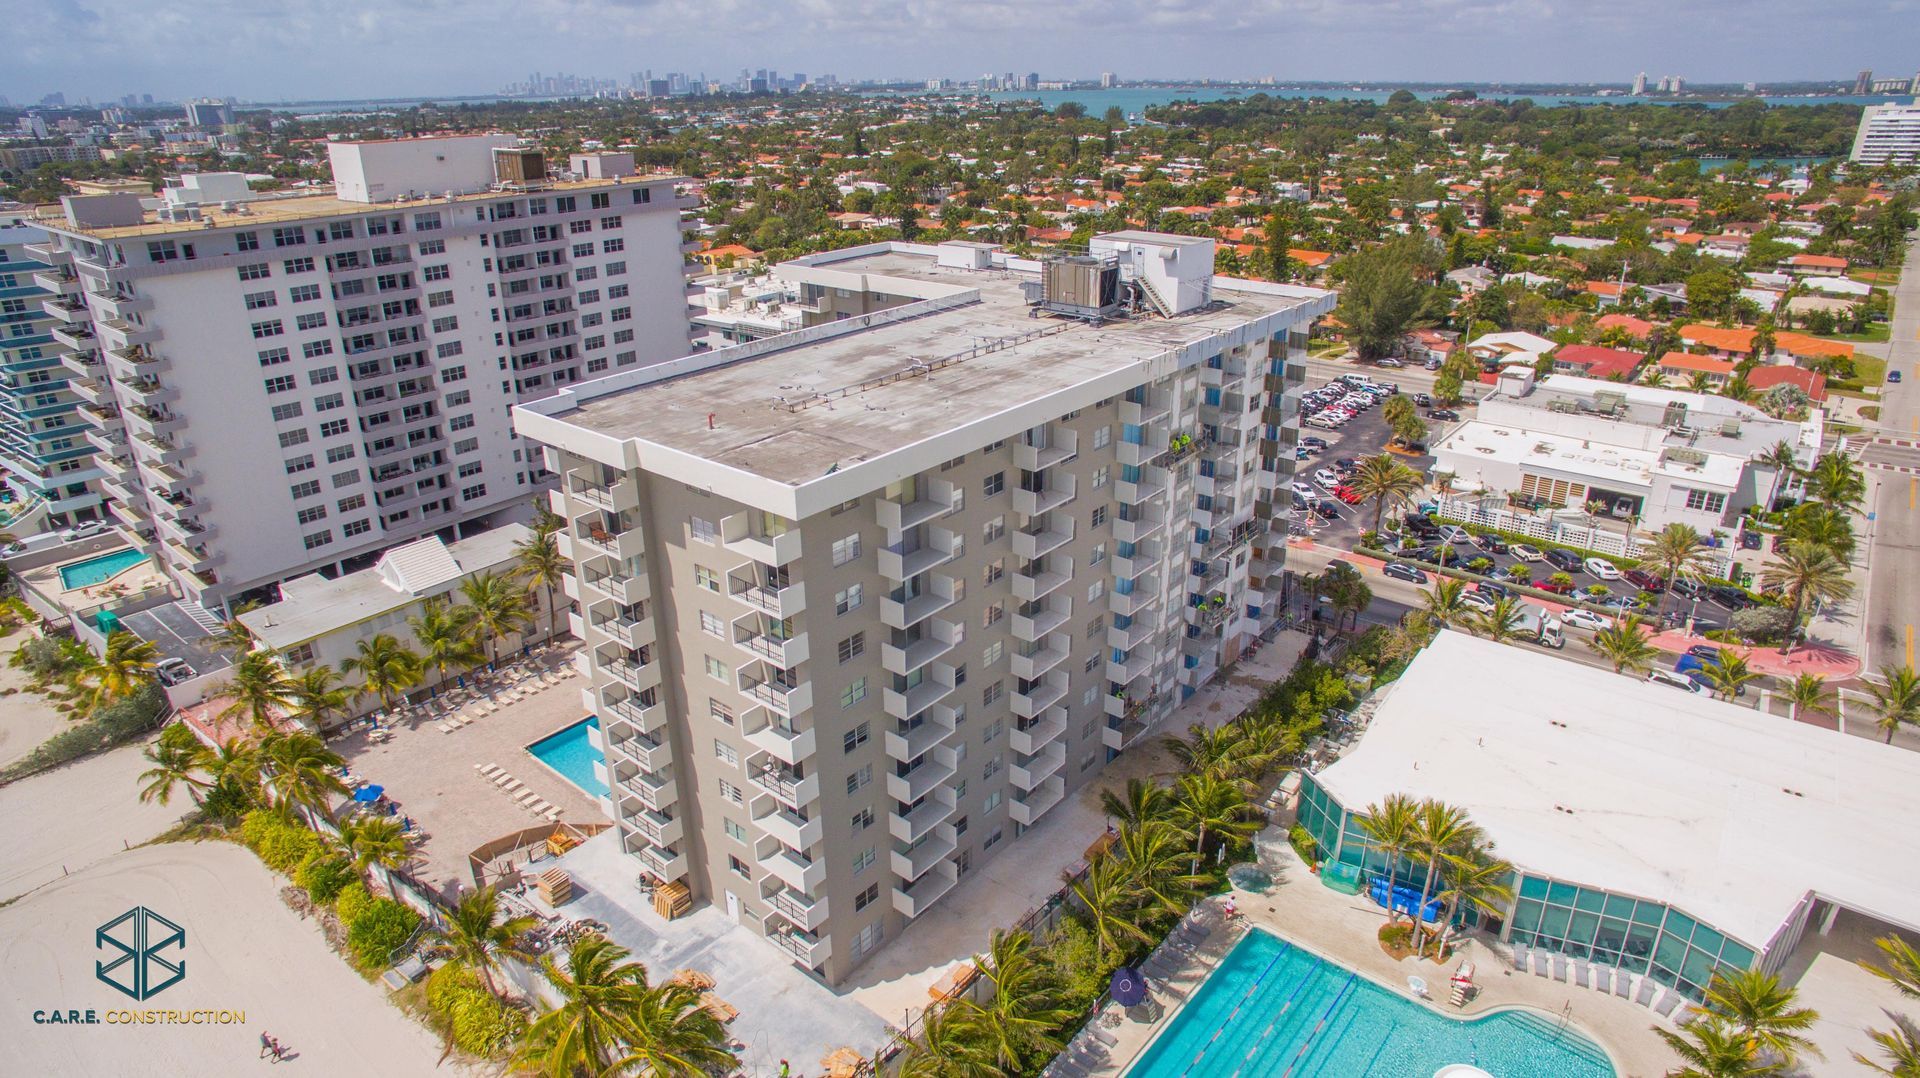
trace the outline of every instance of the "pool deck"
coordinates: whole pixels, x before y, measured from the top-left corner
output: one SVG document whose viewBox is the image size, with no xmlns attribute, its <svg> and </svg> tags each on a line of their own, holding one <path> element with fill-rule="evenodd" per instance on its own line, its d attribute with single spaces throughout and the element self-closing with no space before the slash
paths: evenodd
<svg viewBox="0 0 1920 1078">
<path fill-rule="evenodd" d="M 1250 926 L 1260 926 L 1325 959 L 1359 973 L 1407 999 L 1406 976 L 1416 974 L 1442 989 L 1463 951 L 1444 967 L 1429 961 L 1394 961 L 1381 950 L 1376 938 L 1384 913 L 1363 897 L 1342 894 L 1323 886 L 1286 843 L 1283 828 L 1271 827 L 1258 838 L 1262 863 L 1275 876 L 1276 886 L 1265 895 L 1235 891 L 1235 900 L 1244 916 L 1240 928 L 1212 932 L 1168 980 L 1168 993 L 1155 997 L 1163 1006 L 1146 1022 L 1129 1016 L 1106 1032 L 1114 1038 L 1103 1064 L 1087 1072 L 1090 1078 L 1114 1078 L 1125 1073 Z M 1607 1050 L 1622 1076 L 1664 1076 L 1677 1062 L 1651 1028 L 1662 1020 L 1650 1010 L 1615 997 L 1511 970 L 1507 960 L 1480 937 L 1468 936 L 1463 955 L 1474 962 L 1481 991 L 1462 1008 L 1421 1000 L 1433 1012 L 1457 1019 L 1479 1017 L 1502 1009 L 1527 1008 L 1555 1021 L 1566 1013 L 1574 1027 Z M 1208 900 L 1215 918 L 1221 899 Z"/>
</svg>

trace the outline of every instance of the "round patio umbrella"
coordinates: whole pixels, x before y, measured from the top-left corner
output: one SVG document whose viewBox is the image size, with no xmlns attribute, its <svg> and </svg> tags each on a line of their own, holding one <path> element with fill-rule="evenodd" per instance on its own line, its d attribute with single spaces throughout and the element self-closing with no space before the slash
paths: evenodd
<svg viewBox="0 0 1920 1078">
<path fill-rule="evenodd" d="M 1131 967 L 1123 967 L 1115 970 L 1110 982 L 1110 997 L 1123 1007 L 1132 1007 L 1144 1001 L 1147 997 L 1147 987 L 1145 979 L 1139 970 Z"/>
<path fill-rule="evenodd" d="M 357 802 L 370 803 L 378 800 L 384 793 L 384 787 L 377 784 L 369 784 L 358 789 L 353 795 L 353 800 Z"/>
</svg>

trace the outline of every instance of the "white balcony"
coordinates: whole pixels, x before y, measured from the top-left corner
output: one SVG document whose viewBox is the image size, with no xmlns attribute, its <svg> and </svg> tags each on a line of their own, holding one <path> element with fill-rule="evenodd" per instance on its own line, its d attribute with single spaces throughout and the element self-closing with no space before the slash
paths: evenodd
<svg viewBox="0 0 1920 1078">
<path fill-rule="evenodd" d="M 942 867 L 904 888 L 896 886 L 892 892 L 892 903 L 896 911 L 909 918 L 916 917 L 953 890 L 957 883 L 958 869 L 952 862 L 942 862 Z"/>
<path fill-rule="evenodd" d="M 805 587 L 803 583 L 793 583 L 781 588 L 771 588 L 755 582 L 753 577 L 743 577 L 737 572 L 729 576 L 732 583 L 732 597 L 748 606 L 777 618 L 783 619 L 796 616 L 806 609 Z"/>
<path fill-rule="evenodd" d="M 1069 428 L 1054 426 L 1047 430 L 1047 446 L 1035 446 L 1027 443 L 1025 436 L 1015 442 L 1013 448 L 1014 462 L 1017 467 L 1030 472 L 1039 471 L 1074 459 L 1077 455 L 1077 432 Z"/>
<path fill-rule="evenodd" d="M 757 760 L 749 760 L 749 777 L 756 786 L 779 799 L 790 807 L 803 808 L 819 798 L 820 782 L 817 772 L 801 778 L 794 768 L 783 766 L 769 755 Z"/>
<path fill-rule="evenodd" d="M 646 697 L 633 694 L 623 686 L 604 685 L 595 690 L 599 696 L 598 708 L 609 723 L 609 728 L 618 723 L 626 723 L 643 732 L 652 733 L 664 726 L 668 718 L 667 709 L 659 703 L 646 704 Z"/>
<path fill-rule="evenodd" d="M 1017 788 L 1024 791 L 1032 791 L 1059 772 L 1064 764 L 1065 756 L 1065 742 L 1056 741 L 1042 747 L 1038 753 L 1027 756 L 1009 766 L 1009 780 Z"/>
<path fill-rule="evenodd" d="M 888 794 L 896 800 L 905 803 L 912 803 L 926 796 L 953 776 L 956 770 L 952 751 L 936 748 L 922 759 L 922 763 L 905 775 L 898 774 L 896 770 L 889 771 L 886 777 Z"/>
<path fill-rule="evenodd" d="M 818 969 L 830 959 L 832 952 L 830 937 L 816 936 L 811 933 L 796 929 L 790 932 L 772 931 L 765 937 L 787 954 L 798 964 L 809 969 Z"/>
<path fill-rule="evenodd" d="M 766 903 L 773 912 L 786 919 L 792 926 L 805 930 L 815 930 L 826 921 L 829 915 L 828 899 L 824 896 L 816 898 L 784 886 L 765 898 Z"/>
<path fill-rule="evenodd" d="M 918 639 L 902 648 L 886 642 L 881 645 L 882 666 L 889 672 L 904 676 L 951 652 L 961 634 L 958 626 L 937 619 L 929 621 Z"/>
<path fill-rule="evenodd" d="M 661 880 L 670 882 L 685 877 L 687 873 L 687 859 L 685 854 L 675 848 L 649 845 L 640 855 L 640 859 L 650 872 Z"/>
<path fill-rule="evenodd" d="M 885 731 L 883 738 L 886 752 L 891 759 L 901 762 L 910 762 L 942 744 L 955 733 L 957 728 L 950 708 L 936 706 L 928 709 L 918 725 L 908 730 L 893 729 Z"/>
<path fill-rule="evenodd" d="M 1124 733 L 1121 728 L 1109 725 L 1101 728 L 1101 742 L 1104 747 L 1116 751 L 1124 749 Z"/>
<path fill-rule="evenodd" d="M 927 529 L 927 538 L 916 546 L 904 541 L 889 544 L 878 551 L 877 560 L 880 573 L 891 581 L 902 582 L 953 560 L 963 545 L 960 536 L 945 529 L 934 526 Z"/>
<path fill-rule="evenodd" d="M 956 584 L 953 578 L 936 574 L 926 578 L 922 592 L 910 598 L 898 599 L 890 595 L 881 599 L 881 618 L 884 624 L 896 629 L 906 629 L 951 606 L 956 600 Z M 896 588 L 896 595 L 904 592 Z"/>
<path fill-rule="evenodd" d="M 653 621 L 650 617 L 636 618 L 622 615 L 617 612 L 609 616 L 589 618 L 592 628 L 606 638 L 636 649 L 652 645 L 657 637 Z"/>
<path fill-rule="evenodd" d="M 1014 821 L 1025 826 L 1032 826 L 1037 820 L 1061 801 L 1064 795 L 1064 780 L 1062 776 L 1056 775 L 1042 782 L 1036 790 L 1016 795 L 1007 802 L 1010 816 Z"/>
<path fill-rule="evenodd" d="M 643 770 L 657 772 L 664 771 L 671 766 L 673 756 L 669 742 L 639 729 L 628 722 L 609 722 L 606 735 L 608 743 L 616 754 L 630 760 Z"/>
<path fill-rule="evenodd" d="M 801 535 L 796 529 L 769 536 L 754 533 L 748 513 L 736 513 L 721 520 L 721 535 L 724 546 L 735 553 L 748 558 L 762 565 L 778 567 L 788 565 L 801 556 Z"/>
<path fill-rule="evenodd" d="M 811 710 L 813 694 L 810 681 L 804 681 L 796 685 L 784 685 L 768 679 L 755 678 L 744 671 L 740 674 L 740 691 L 780 716 L 790 718 Z"/>
<path fill-rule="evenodd" d="M 1012 692 L 1010 699 L 1011 711 L 1024 718 L 1035 718 L 1040 716 L 1050 707 L 1060 702 L 1066 695 L 1068 684 L 1064 674 L 1056 673 L 1034 686 L 1030 693 Z"/>
<path fill-rule="evenodd" d="M 62 268 L 35 270 L 31 276 L 35 286 L 58 296 L 76 296 L 80 290 L 80 283 L 78 278 L 70 269 Z"/>
<path fill-rule="evenodd" d="M 600 669 L 634 692 L 639 693 L 655 688 L 661 683 L 659 673 L 652 662 L 641 663 L 626 657 L 602 659 L 599 664 Z"/>
<path fill-rule="evenodd" d="M 1015 554 L 1023 559 L 1032 560 L 1042 557 L 1071 541 L 1074 536 L 1074 521 L 1072 517 L 1061 514 L 1046 517 L 1025 529 L 1014 531 L 1011 536 L 1012 548 Z"/>
<path fill-rule="evenodd" d="M 1011 658 L 1011 670 L 1015 676 L 1035 680 L 1069 657 L 1071 646 L 1070 638 L 1065 633 L 1053 633 L 1044 638 L 1043 646 L 1036 650 L 1025 654 L 1016 651 Z"/>
<path fill-rule="evenodd" d="M 1055 554 L 1036 568 L 1030 565 L 1025 569 L 1017 570 L 1010 575 L 1013 594 L 1022 601 L 1035 601 L 1052 593 L 1070 580 L 1073 573 L 1073 560 L 1063 555 Z"/>
<path fill-rule="evenodd" d="M 1161 588 L 1158 575 L 1146 574 L 1132 581 L 1133 588 L 1129 593 L 1116 589 L 1109 593 L 1109 609 L 1116 614 L 1136 615 L 1159 601 Z"/>
<path fill-rule="evenodd" d="M 924 839 L 910 849 L 904 851 L 896 849 L 891 852 L 890 861 L 893 872 L 902 879 L 910 882 L 918 879 L 955 851 L 957 847 L 957 837 L 952 826 L 944 825 L 932 829 Z"/>
<path fill-rule="evenodd" d="M 774 797 L 763 794 L 755 797 L 750 805 L 753 821 L 766 834 L 797 850 L 807 850 L 819 843 L 824 835 L 824 821 L 819 815 L 807 817 L 783 805 Z"/>
<path fill-rule="evenodd" d="M 160 331 L 153 327 L 140 325 L 118 318 L 105 318 L 95 323 L 101 338 L 108 348 L 125 348 L 149 343 L 159 338 Z"/>
<path fill-rule="evenodd" d="M 775 850 L 759 859 L 760 867 L 793 889 L 807 893 L 815 892 L 825 883 L 826 867 L 824 860 L 809 858 L 783 846 L 776 846 Z"/>
<path fill-rule="evenodd" d="M 616 783 L 615 792 L 624 800 L 636 800 L 646 807 L 664 811 L 672 807 L 677 799 L 677 784 L 670 774 L 654 772 L 641 772 L 634 775 L 621 778 Z"/>
<path fill-rule="evenodd" d="M 567 495 L 585 505 L 612 513 L 639 508 L 638 482 L 628 474 L 613 483 L 605 483 L 597 476 L 575 471 L 568 474 L 563 486 Z"/>
<path fill-rule="evenodd" d="M 927 494 L 912 501 L 904 503 L 888 499 L 881 499 L 875 502 L 877 522 L 894 535 L 952 512 L 958 497 L 958 490 L 953 484 L 940 480 L 929 480 Z"/>
<path fill-rule="evenodd" d="M 1163 509 L 1150 504 L 1140 508 L 1136 513 L 1127 514 L 1133 519 L 1114 519 L 1112 525 L 1115 538 L 1121 541 L 1139 543 L 1159 532 L 1166 525 L 1167 515 Z"/>
<path fill-rule="evenodd" d="M 1130 651 L 1149 642 L 1158 631 L 1158 627 L 1145 619 L 1136 619 L 1126 627 L 1110 626 L 1107 631 L 1106 641 L 1109 647 L 1122 651 Z"/>
<path fill-rule="evenodd" d="M 95 405 L 110 405 L 114 400 L 114 396 L 110 388 L 102 383 L 86 377 L 68 379 L 68 387 L 81 401 Z"/>
<path fill-rule="evenodd" d="M 1012 503 L 1015 511 L 1030 516 L 1036 516 L 1065 505 L 1076 497 L 1077 480 L 1074 475 L 1061 473 L 1048 476 L 1044 486 L 1039 490 L 1017 489 L 1013 490 Z"/>
<path fill-rule="evenodd" d="M 1130 654 L 1125 661 L 1114 661 L 1110 657 L 1105 668 L 1108 680 L 1124 685 L 1130 683 L 1136 679 L 1150 673 L 1153 665 L 1151 654 Z"/>
<path fill-rule="evenodd" d="M 1170 415 L 1171 395 L 1166 389 L 1144 393 L 1144 402 L 1122 401 L 1119 406 L 1119 418 L 1121 423 L 1131 425 L 1145 425 L 1166 419 Z"/>
<path fill-rule="evenodd" d="M 933 795 L 904 815 L 899 813 L 897 802 L 889 814 L 889 832 L 896 839 L 904 843 L 917 841 L 954 816 L 957 811 L 957 801 L 951 788 L 943 787 L 934 790 Z"/>
<path fill-rule="evenodd" d="M 817 749 L 817 736 L 813 727 L 798 731 L 767 708 L 751 708 L 741 720 L 746 740 L 756 748 L 790 765 L 795 765 L 813 756 Z"/>
<path fill-rule="evenodd" d="M 57 322 L 47 327 L 54 339 L 67 348 L 77 350 L 89 350 L 96 347 L 97 340 L 90 325 L 85 323 L 76 323 L 70 324 Z"/>
<path fill-rule="evenodd" d="M 589 524 L 571 533 L 571 537 L 582 558 L 597 554 L 623 562 L 643 556 L 646 547 L 644 532 L 636 525 L 615 531 L 599 524 Z"/>
<path fill-rule="evenodd" d="M 749 614 L 735 620 L 732 626 L 735 645 L 752 657 L 769 661 L 783 669 L 791 669 L 810 658 L 808 638 L 804 632 L 785 637 L 776 637 L 760 630 L 759 614 Z"/>
<path fill-rule="evenodd" d="M 1067 714 L 1064 708 L 1056 707 L 1050 709 L 1037 719 L 1021 720 L 1009 733 L 1010 744 L 1016 753 L 1032 754 L 1059 740 L 1066 730 Z"/>
<path fill-rule="evenodd" d="M 903 719 L 912 717 L 944 699 L 953 689 L 951 669 L 933 665 L 920 683 L 903 693 L 888 687 L 883 690 L 883 708 L 889 715 Z"/>
<path fill-rule="evenodd" d="M 1016 639 L 1025 642 L 1035 642 L 1043 639 L 1061 627 L 1071 617 L 1071 602 L 1063 596 L 1050 602 L 1034 615 L 1014 614 L 1012 632 Z"/>
<path fill-rule="evenodd" d="M 677 818 L 667 816 L 655 810 L 632 804 L 630 811 L 622 812 L 622 821 L 654 846 L 674 846 L 684 835 L 684 823 Z"/>
</svg>

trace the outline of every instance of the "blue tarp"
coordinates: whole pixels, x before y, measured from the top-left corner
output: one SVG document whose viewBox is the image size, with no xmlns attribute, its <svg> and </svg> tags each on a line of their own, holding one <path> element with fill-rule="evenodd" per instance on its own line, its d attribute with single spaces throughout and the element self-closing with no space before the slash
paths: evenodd
<svg viewBox="0 0 1920 1078">
<path fill-rule="evenodd" d="M 370 784 L 359 789 L 353 794 L 353 801 L 370 803 L 379 799 L 384 794 L 384 787 L 376 784 Z"/>
<path fill-rule="evenodd" d="M 1419 888 L 1396 884 L 1393 889 L 1393 910 L 1412 916 L 1421 896 Z M 1386 906 L 1387 880 L 1385 876 L 1375 876 L 1370 882 L 1368 892 L 1374 903 Z M 1436 898 L 1429 898 L 1419 915 L 1421 920 L 1428 922 L 1437 921 L 1442 913 L 1442 903 Z"/>
</svg>

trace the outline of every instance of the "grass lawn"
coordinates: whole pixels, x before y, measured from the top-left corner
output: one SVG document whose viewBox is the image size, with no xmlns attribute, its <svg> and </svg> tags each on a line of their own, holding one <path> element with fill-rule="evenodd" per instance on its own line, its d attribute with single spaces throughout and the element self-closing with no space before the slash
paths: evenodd
<svg viewBox="0 0 1920 1078">
<path fill-rule="evenodd" d="M 1829 391 L 1839 395 L 1868 399 L 1868 394 L 1861 392 L 1868 386 L 1879 387 L 1884 384 L 1887 363 L 1884 358 L 1857 352 L 1852 361 L 1856 377 L 1849 379 L 1830 379 L 1828 383 Z"/>
<path fill-rule="evenodd" d="M 1855 343 L 1883 343 L 1890 340 L 1890 323 L 1870 323 L 1866 332 L 1855 334 L 1836 333 L 1828 335 L 1825 339 Z"/>
</svg>

